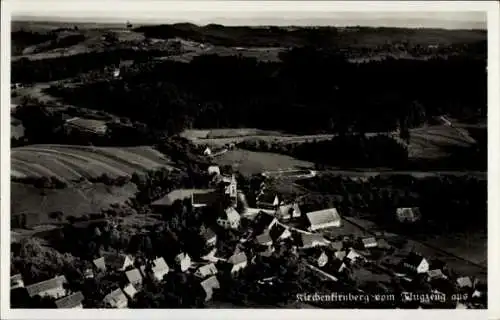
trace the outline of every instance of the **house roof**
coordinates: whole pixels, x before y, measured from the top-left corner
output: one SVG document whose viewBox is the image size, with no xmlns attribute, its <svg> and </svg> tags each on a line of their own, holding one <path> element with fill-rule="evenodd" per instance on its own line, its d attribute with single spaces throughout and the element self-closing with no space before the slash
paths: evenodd
<svg viewBox="0 0 500 320">
<path fill-rule="evenodd" d="M 104 302 L 108 303 L 112 305 L 119 303 L 121 301 L 126 301 L 127 299 L 123 291 L 119 288 L 110 293 L 104 297 Z"/>
<path fill-rule="evenodd" d="M 346 256 L 347 258 L 351 260 L 355 260 L 357 258 L 364 258 L 363 256 L 353 249 L 350 249 L 347 255 Z"/>
<path fill-rule="evenodd" d="M 150 205 L 157 206 L 169 206 L 173 204 L 176 200 L 183 200 L 187 198 L 191 198 L 193 194 L 202 193 L 210 193 L 215 191 L 212 189 L 177 189 L 172 191 L 163 197 L 151 203 L 153 204 Z"/>
<path fill-rule="evenodd" d="M 55 303 L 57 308 L 73 308 L 81 304 L 84 299 L 84 298 L 83 294 L 79 291 L 70 295 L 57 300 Z"/>
<path fill-rule="evenodd" d="M 301 233 L 301 241 L 303 246 L 307 246 L 311 245 L 315 242 L 319 242 L 325 244 L 327 243 L 327 240 L 320 234 L 312 233 L 314 234 L 305 233 Z"/>
<path fill-rule="evenodd" d="M 272 215 L 266 212 L 262 211 L 260 211 L 255 219 L 256 224 L 260 227 L 265 228 L 267 228 L 276 218 Z"/>
<path fill-rule="evenodd" d="M 18 273 L 19 274 L 12 275 L 10 278 L 10 280 L 11 282 L 22 281 L 23 279 L 22 275 Z"/>
<path fill-rule="evenodd" d="M 131 298 L 133 298 L 137 292 L 136 288 L 131 284 L 129 284 L 123 288 L 123 292 Z"/>
<path fill-rule="evenodd" d="M 275 240 L 282 236 L 287 230 L 283 225 L 279 224 L 275 224 L 270 228 L 269 233 L 271 239 Z"/>
<path fill-rule="evenodd" d="M 470 277 L 461 277 L 456 279 L 457 283 L 460 287 L 471 287 L 473 286 L 472 281 Z"/>
<path fill-rule="evenodd" d="M 412 266 L 417 267 L 424 259 L 424 257 L 414 252 L 410 252 L 410 253 L 404 260 L 404 262 Z"/>
<path fill-rule="evenodd" d="M 192 196 L 192 201 L 193 205 L 209 205 L 213 203 L 217 200 L 218 196 L 218 193 L 213 190 L 212 191 L 208 191 L 203 193 L 199 192 L 193 193 Z"/>
<path fill-rule="evenodd" d="M 219 289 L 220 287 L 219 281 L 218 280 L 216 276 L 212 276 L 204 280 L 200 283 L 203 288 L 209 297 L 210 296 L 212 295 L 213 289 Z"/>
<path fill-rule="evenodd" d="M 216 233 L 210 228 L 203 228 L 203 229 L 200 233 L 200 234 L 205 241 L 208 241 L 216 237 Z"/>
<path fill-rule="evenodd" d="M 336 251 L 342 250 L 344 245 L 342 241 L 334 241 L 330 243 L 330 247 L 333 247 L 331 248 L 338 250 Z"/>
<path fill-rule="evenodd" d="M 397 207 L 396 212 L 398 216 L 410 219 L 416 218 L 420 216 L 420 208 L 416 207 L 407 207 L 403 208 L 398 208 Z"/>
<path fill-rule="evenodd" d="M 161 258 L 158 258 L 153 261 L 152 268 L 153 273 L 157 273 L 164 272 L 166 269 L 168 272 L 169 268 L 163 257 L 159 257 Z"/>
<path fill-rule="evenodd" d="M 101 270 L 106 270 L 105 258 L 104 257 L 100 257 L 100 258 L 93 260 L 93 263 L 96 267 L 97 268 Z"/>
<path fill-rule="evenodd" d="M 342 260 L 346 257 L 347 253 L 346 255 L 346 251 L 336 251 L 334 254 L 337 259 Z"/>
<path fill-rule="evenodd" d="M 438 278 L 442 278 L 445 277 L 441 269 L 435 269 L 433 270 L 429 270 L 428 272 L 428 276 L 432 279 Z"/>
<path fill-rule="evenodd" d="M 378 243 L 376 239 L 374 238 L 376 237 L 367 237 L 369 238 L 364 238 L 363 237 L 362 242 L 365 246 L 368 245 L 372 244 L 376 244 Z"/>
<path fill-rule="evenodd" d="M 26 286 L 26 289 L 28 293 L 31 297 L 35 296 L 45 291 L 57 288 L 63 286 L 64 283 L 68 283 L 65 276 L 57 276 L 57 277 L 33 284 Z"/>
<path fill-rule="evenodd" d="M 75 117 L 67 120 L 66 119 L 66 123 L 73 126 L 81 128 L 86 130 L 97 131 L 106 126 L 106 122 L 101 120 L 92 119 L 88 119 L 84 118 Z"/>
<path fill-rule="evenodd" d="M 281 217 L 284 216 L 291 216 L 293 211 L 294 211 L 295 214 L 300 214 L 300 208 L 298 204 L 296 203 L 291 203 L 293 204 L 288 204 L 280 205 L 277 210 L 276 213 L 277 215 Z"/>
<path fill-rule="evenodd" d="M 190 256 L 186 253 L 182 252 L 178 254 L 175 258 L 176 261 L 179 262 L 185 259 L 190 258 Z"/>
<path fill-rule="evenodd" d="M 331 262 L 331 267 L 338 272 L 342 267 L 346 268 L 346 264 L 343 261 L 339 260 L 334 260 L 332 261 Z"/>
<path fill-rule="evenodd" d="M 260 202 L 264 203 L 273 204 L 277 196 L 279 201 L 279 198 L 277 194 L 277 193 L 269 191 L 265 190 L 267 191 L 262 192 L 257 198 L 257 202 Z"/>
<path fill-rule="evenodd" d="M 241 219 L 239 214 L 236 210 L 236 209 L 232 207 L 229 207 L 224 210 L 224 212 L 226 217 L 225 218 L 229 221 L 233 221 Z"/>
<path fill-rule="evenodd" d="M 132 269 L 125 272 L 125 274 L 127 278 L 130 283 L 135 283 L 142 282 L 142 277 L 140 271 L 136 268 L 134 269 Z"/>
<path fill-rule="evenodd" d="M 340 216 L 335 208 L 330 208 L 332 209 L 328 209 L 317 211 L 309 212 L 306 214 L 310 224 L 313 225 L 320 225 L 332 222 L 338 221 L 340 220 Z"/>
<path fill-rule="evenodd" d="M 212 263 L 208 264 L 207 264 L 200 267 L 198 269 L 203 278 L 213 275 L 217 274 L 218 271 L 216 266 Z"/>
<path fill-rule="evenodd" d="M 270 242 L 272 242 L 272 239 L 269 233 L 267 232 L 265 232 L 257 236 L 256 237 L 256 242 L 261 245 L 264 245 Z"/>
<path fill-rule="evenodd" d="M 233 254 L 228 260 L 229 263 L 234 265 L 246 262 L 247 261 L 247 257 L 245 253 L 243 252 L 240 252 Z"/>
</svg>

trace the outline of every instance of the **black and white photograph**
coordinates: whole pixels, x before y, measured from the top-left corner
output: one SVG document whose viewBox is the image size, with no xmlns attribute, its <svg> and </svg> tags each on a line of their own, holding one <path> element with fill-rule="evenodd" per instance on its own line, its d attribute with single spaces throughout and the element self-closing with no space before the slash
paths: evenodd
<svg viewBox="0 0 500 320">
<path fill-rule="evenodd" d="M 12 309 L 488 309 L 488 296 L 488 120 L 492 105 L 489 99 L 488 10 L 476 10 L 427 10 L 350 11 L 286 9 L 265 11 L 255 4 L 225 12 L 224 8 L 175 10 L 151 1 L 123 1 L 124 6 L 134 2 L 138 10 L 96 7 L 107 1 L 93 2 L 94 10 L 81 11 L 77 1 L 60 1 L 61 10 L 39 1 L 40 10 L 16 5 L 7 24 L 10 52 L 2 51 L 10 63 L 10 88 L 2 102 L 4 128 L 10 118 L 9 171 L 1 170 L 10 193 L 2 201 L 2 247 L 9 252 L 2 264 L 11 281 L 1 278 Z M 6 139 L 7 128 L 2 130 L 2 158 Z M 10 213 L 3 209 L 10 197 Z"/>
</svg>

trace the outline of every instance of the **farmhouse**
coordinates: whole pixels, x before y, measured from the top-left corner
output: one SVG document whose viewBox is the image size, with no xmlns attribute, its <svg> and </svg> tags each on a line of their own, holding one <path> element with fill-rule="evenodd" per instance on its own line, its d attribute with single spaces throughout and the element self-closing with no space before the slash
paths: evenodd
<svg viewBox="0 0 500 320">
<path fill-rule="evenodd" d="M 12 276 L 11 275 L 10 280 L 11 290 L 24 287 L 24 282 L 21 274 L 16 274 Z"/>
<path fill-rule="evenodd" d="M 93 260 L 93 263 L 96 268 L 101 271 L 106 271 L 105 257 L 100 257 L 100 258 Z"/>
<path fill-rule="evenodd" d="M 65 276 L 58 276 L 51 279 L 46 280 L 41 282 L 26 286 L 26 289 L 30 297 L 33 297 L 38 295 L 42 297 L 44 296 L 48 296 L 52 297 L 56 299 L 60 298 L 66 295 L 66 290 L 63 285 L 68 282 L 67 281 Z"/>
<path fill-rule="evenodd" d="M 220 289 L 220 285 L 218 280 L 216 276 L 211 276 L 211 277 L 205 280 L 200 283 L 206 294 L 205 301 L 208 301 L 212 299 L 213 293 L 215 289 Z"/>
<path fill-rule="evenodd" d="M 412 208 L 397 208 L 396 213 L 396 217 L 399 222 L 404 223 L 413 223 L 417 221 L 421 218 L 420 210 L 417 206 Z"/>
<path fill-rule="evenodd" d="M 113 308 L 127 308 L 128 304 L 127 298 L 124 292 L 119 288 L 110 293 L 104 297 L 103 301 L 105 305 L 110 307 Z"/>
<path fill-rule="evenodd" d="M 313 255 L 313 258 L 318 267 L 322 267 L 326 265 L 328 261 L 328 257 L 324 251 L 322 250 L 320 250 Z"/>
<path fill-rule="evenodd" d="M 334 241 L 330 243 L 330 247 L 336 250 L 337 251 L 339 251 L 343 249 L 344 245 L 342 241 Z"/>
<path fill-rule="evenodd" d="M 297 203 L 294 203 L 290 204 L 286 204 L 280 205 L 276 211 L 276 216 L 281 219 L 285 220 L 289 220 L 292 218 L 298 218 L 301 216 L 301 212 L 298 204 Z"/>
<path fill-rule="evenodd" d="M 301 244 L 301 248 L 306 249 L 315 247 L 320 246 L 327 246 L 329 242 L 322 235 L 318 234 L 301 233 L 300 238 Z"/>
<path fill-rule="evenodd" d="M 456 280 L 458 288 L 472 288 L 473 286 L 473 285 L 472 281 L 470 277 L 460 277 Z"/>
<path fill-rule="evenodd" d="M 201 266 L 197 269 L 194 274 L 197 277 L 202 279 L 206 279 L 208 277 L 216 275 L 218 271 L 216 266 L 212 263 Z"/>
<path fill-rule="evenodd" d="M 265 232 L 261 234 L 257 236 L 256 235 L 255 242 L 260 246 L 265 246 L 267 247 L 272 245 L 273 241 L 269 233 L 267 232 Z"/>
<path fill-rule="evenodd" d="M 231 256 L 228 260 L 229 265 L 230 263 L 231 269 L 231 273 L 233 274 L 237 272 L 242 269 L 246 268 L 248 261 L 246 254 L 243 252 L 237 252 Z"/>
<path fill-rule="evenodd" d="M 364 249 L 366 249 L 373 248 L 378 246 L 378 243 L 375 237 L 370 237 L 366 238 L 362 238 L 361 240 L 361 243 Z"/>
<path fill-rule="evenodd" d="M 340 216 L 335 208 L 327 209 L 318 211 L 310 212 L 306 214 L 309 224 L 309 230 L 312 231 L 332 227 L 341 227 L 341 220 Z"/>
<path fill-rule="evenodd" d="M 136 289 L 132 284 L 128 284 L 123 288 L 123 292 L 131 299 L 133 299 L 136 294 L 137 294 L 137 290 Z"/>
<path fill-rule="evenodd" d="M 85 133 L 95 134 L 102 135 L 106 134 L 107 130 L 107 126 L 105 121 L 99 120 L 74 117 L 66 120 L 65 125 L 65 129 L 67 133 L 77 132 L 80 133 L 84 132 Z"/>
<path fill-rule="evenodd" d="M 432 281 L 438 279 L 445 279 L 447 278 L 446 275 L 444 275 L 441 269 L 432 269 L 434 270 L 429 270 L 427 273 L 428 277 L 428 281 Z"/>
<path fill-rule="evenodd" d="M 162 281 L 164 277 L 169 271 L 169 267 L 165 261 L 163 257 L 161 257 L 154 260 L 153 259 L 152 266 L 152 273 L 156 280 L 161 281 Z"/>
<path fill-rule="evenodd" d="M 219 216 L 217 220 L 217 224 L 226 229 L 235 229 L 239 228 L 241 218 L 239 214 L 233 207 L 230 207 L 225 209 L 221 215 L 222 216 Z"/>
<path fill-rule="evenodd" d="M 188 270 L 192 263 L 191 258 L 188 254 L 184 253 L 179 253 L 175 258 L 176 263 L 178 264 L 179 268 L 182 272 L 184 272 Z"/>
<path fill-rule="evenodd" d="M 129 283 L 135 286 L 137 286 L 141 285 L 143 280 L 141 274 L 139 270 L 135 268 L 136 269 L 132 269 L 125 272 L 126 277 Z"/>
<path fill-rule="evenodd" d="M 350 249 L 345 258 L 352 262 L 360 261 L 364 261 L 366 260 L 364 256 L 363 256 L 353 249 Z"/>
<path fill-rule="evenodd" d="M 55 302 L 56 307 L 60 309 L 64 308 L 68 309 L 69 308 L 83 308 L 82 301 L 83 303 L 84 298 L 83 294 L 79 291 L 68 296 L 62 298 L 56 301 Z"/>
<path fill-rule="evenodd" d="M 339 260 L 343 260 L 346 256 L 346 251 L 342 250 L 343 251 L 336 251 L 334 254 L 335 258 Z"/>
<path fill-rule="evenodd" d="M 412 271 L 420 274 L 423 273 L 427 273 L 429 270 L 429 264 L 427 260 L 423 257 L 415 252 L 411 252 L 403 261 L 403 266 L 408 269 Z"/>
<path fill-rule="evenodd" d="M 215 232 L 210 228 L 204 227 L 202 227 L 200 233 L 201 236 L 204 240 L 206 245 L 211 247 L 215 245 L 217 241 L 217 236 Z"/>
<path fill-rule="evenodd" d="M 269 231 L 270 237 L 271 235 L 272 240 L 278 242 L 286 239 L 291 237 L 291 233 L 287 228 L 280 224 L 275 223 L 270 229 Z"/>
</svg>

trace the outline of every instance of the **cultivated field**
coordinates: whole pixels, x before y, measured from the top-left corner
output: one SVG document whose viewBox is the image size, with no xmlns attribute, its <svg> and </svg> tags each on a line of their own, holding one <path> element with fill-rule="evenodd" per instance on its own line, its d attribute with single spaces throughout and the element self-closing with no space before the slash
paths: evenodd
<svg viewBox="0 0 500 320">
<path fill-rule="evenodd" d="M 106 174 L 111 177 L 131 176 L 135 172 L 139 172 L 162 167 L 172 168 L 172 162 L 159 152 L 150 147 L 98 147 L 63 145 L 32 145 L 23 147 L 11 149 L 11 175 L 18 178 L 31 177 L 55 177 L 63 181 L 74 181 L 84 178 L 91 179 Z"/>
<path fill-rule="evenodd" d="M 214 157 L 213 161 L 222 166 L 225 165 L 230 165 L 242 173 L 250 175 L 253 174 L 259 174 L 265 171 L 270 171 L 274 170 L 287 169 L 312 168 L 314 163 L 298 160 L 292 157 L 275 153 L 257 152 L 250 151 L 239 149 L 234 150 L 231 150 L 219 156 Z"/>
</svg>

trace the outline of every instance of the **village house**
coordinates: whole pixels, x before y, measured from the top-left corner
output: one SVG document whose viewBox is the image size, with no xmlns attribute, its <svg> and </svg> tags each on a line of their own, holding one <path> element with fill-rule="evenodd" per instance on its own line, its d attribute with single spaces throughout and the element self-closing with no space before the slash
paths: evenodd
<svg viewBox="0 0 500 320">
<path fill-rule="evenodd" d="M 94 278 L 94 273 L 92 269 L 88 268 L 89 269 L 85 269 L 84 273 L 84 277 L 87 279 Z"/>
<path fill-rule="evenodd" d="M 266 190 L 264 190 L 258 195 L 256 200 L 256 204 L 258 208 L 277 210 L 278 207 L 280 203 L 280 200 L 277 194 L 273 192 Z"/>
<path fill-rule="evenodd" d="M 206 298 L 205 296 L 205 301 L 207 301 L 211 300 L 214 292 L 214 290 L 220 289 L 220 285 L 218 280 L 216 276 L 210 276 L 212 277 L 206 279 L 200 283 L 205 292 Z"/>
<path fill-rule="evenodd" d="M 204 227 L 202 227 L 200 231 L 200 234 L 204 241 L 205 241 L 205 245 L 209 247 L 215 246 L 217 241 L 217 236 L 215 232 L 210 228 Z"/>
<path fill-rule="evenodd" d="M 169 267 L 162 256 L 152 261 L 152 265 L 151 267 L 154 278 L 158 281 L 162 281 L 165 275 L 169 274 Z"/>
<path fill-rule="evenodd" d="M 473 284 L 471 278 L 469 277 L 460 277 L 456 279 L 457 286 L 461 289 L 471 289 L 473 288 Z"/>
<path fill-rule="evenodd" d="M 215 189 L 177 189 L 172 191 L 163 197 L 151 203 L 151 207 L 155 213 L 161 213 L 165 212 L 168 208 L 172 206 L 174 202 L 178 200 L 183 201 L 186 199 L 190 199 L 193 207 L 203 207 L 213 203 L 215 196 Z M 193 198 L 193 194 L 210 194 L 203 196 L 197 196 Z"/>
<path fill-rule="evenodd" d="M 288 228 L 287 228 L 280 224 L 276 223 L 269 229 L 269 234 L 274 242 L 278 242 L 282 241 L 291 237 L 291 233 Z"/>
<path fill-rule="evenodd" d="M 217 219 L 217 224 L 226 229 L 235 229 L 239 228 L 240 224 L 241 217 L 240 216 L 236 209 L 232 207 L 227 207 L 223 212 Z"/>
<path fill-rule="evenodd" d="M 313 256 L 313 259 L 315 263 L 316 263 L 318 267 L 323 267 L 327 264 L 329 259 L 328 258 L 327 254 L 322 250 L 318 250 Z"/>
<path fill-rule="evenodd" d="M 378 246 L 378 243 L 375 237 L 370 237 L 366 238 L 362 238 L 361 241 L 361 245 L 363 249 L 367 249 L 374 248 Z"/>
<path fill-rule="evenodd" d="M 213 165 L 212 165 L 208 167 L 208 173 L 210 176 L 215 175 L 220 175 L 220 170 L 219 166 Z"/>
<path fill-rule="evenodd" d="M 296 203 L 292 203 L 290 204 L 284 204 L 280 205 L 276 211 L 276 216 L 280 219 L 287 221 L 293 218 L 297 218 L 301 217 L 301 211 L 299 205 Z"/>
<path fill-rule="evenodd" d="M 324 238 L 321 234 L 317 234 L 301 233 L 300 236 L 301 247 L 302 249 L 306 249 L 315 247 L 320 246 L 328 246 L 329 242 L 329 241 Z"/>
<path fill-rule="evenodd" d="M 123 289 L 123 291 L 128 298 L 132 300 L 137 293 L 138 292 L 135 287 L 131 284 L 129 282 Z"/>
<path fill-rule="evenodd" d="M 101 257 L 94 260 L 93 259 L 93 263 L 96 269 L 100 271 L 106 271 L 106 267 L 105 258 L 103 257 Z"/>
<path fill-rule="evenodd" d="M 191 266 L 192 263 L 191 258 L 188 254 L 184 253 L 179 253 L 175 258 L 175 260 L 178 265 L 180 270 L 183 272 L 187 271 Z"/>
<path fill-rule="evenodd" d="M 121 271 L 125 271 L 128 267 L 133 266 L 133 262 L 132 258 L 128 255 L 124 254 L 119 254 L 111 253 L 113 254 L 109 254 L 105 255 L 104 260 L 106 264 L 106 267 L 109 267 L 114 270 Z"/>
<path fill-rule="evenodd" d="M 104 135 L 107 131 L 107 126 L 105 121 L 93 119 L 88 119 L 76 117 L 65 120 L 65 129 L 68 134 L 75 132 L 82 133 L 87 133 L 99 135 Z"/>
<path fill-rule="evenodd" d="M 203 155 L 207 156 L 211 156 L 212 154 L 212 150 L 208 147 L 206 147 L 203 152 Z"/>
<path fill-rule="evenodd" d="M 247 267 L 248 261 L 246 254 L 243 252 L 236 252 L 228 259 L 227 263 L 228 262 L 230 266 L 230 270 L 231 274 L 234 274 L 243 269 Z"/>
<path fill-rule="evenodd" d="M 84 299 L 84 298 L 83 294 L 79 291 L 70 295 L 57 300 L 55 302 L 56 307 L 60 309 L 79 308 L 83 308 L 83 304 L 82 303 Z"/>
<path fill-rule="evenodd" d="M 25 287 L 30 297 L 41 296 L 39 297 L 49 296 L 58 299 L 65 296 L 67 292 L 64 286 L 67 282 L 66 277 L 64 276 L 56 276 L 56 277 L 44 281 L 29 285 Z"/>
<path fill-rule="evenodd" d="M 344 257 L 345 259 L 347 255 L 346 251 L 342 250 L 340 251 L 336 251 L 334 254 L 335 258 L 339 260 L 344 260 Z"/>
<path fill-rule="evenodd" d="M 344 247 L 344 245 L 342 241 L 337 241 L 339 240 L 335 241 L 334 241 L 330 243 L 329 247 L 337 251 L 339 251 L 343 249 Z"/>
<path fill-rule="evenodd" d="M 403 261 L 403 266 L 407 269 L 411 271 L 419 274 L 426 273 L 429 271 L 429 264 L 427 260 L 423 257 L 415 252 L 411 252 Z"/>
<path fill-rule="evenodd" d="M 347 265 L 343 261 L 339 260 L 333 260 L 329 266 L 329 268 L 335 272 L 336 273 L 340 273 L 347 269 Z"/>
<path fill-rule="evenodd" d="M 135 268 L 136 269 L 132 269 L 125 272 L 125 275 L 129 283 L 137 287 L 138 286 L 142 285 L 143 278 L 139 270 Z"/>
<path fill-rule="evenodd" d="M 434 270 L 429 270 L 427 273 L 428 277 L 428 281 L 432 281 L 438 279 L 446 279 L 447 277 L 442 271 L 441 269 L 432 269 Z"/>
<path fill-rule="evenodd" d="M 113 308 L 123 309 L 128 307 L 128 301 L 126 296 L 122 289 L 118 288 L 110 293 L 104 297 L 103 301 L 106 306 Z"/>
<path fill-rule="evenodd" d="M 273 241 L 269 233 L 267 232 L 265 232 L 261 234 L 256 236 L 255 240 L 256 244 L 263 247 L 267 247 L 272 245 L 273 243 Z"/>
<path fill-rule="evenodd" d="M 360 262 L 366 261 L 366 258 L 355 250 L 354 249 L 350 249 L 345 257 L 348 260 L 352 263 L 354 263 L 358 261 L 362 261 Z"/>
<path fill-rule="evenodd" d="M 203 192 L 196 192 L 192 193 L 191 198 L 192 207 L 195 208 L 201 208 L 213 205 L 219 199 L 219 194 L 214 190 L 208 189 Z"/>
<path fill-rule="evenodd" d="M 313 231 L 331 227 L 341 227 L 341 220 L 340 216 L 335 208 L 321 210 L 319 211 L 309 212 L 306 214 L 309 224 L 308 230 Z"/>
<path fill-rule="evenodd" d="M 208 277 L 216 275 L 218 272 L 217 268 L 214 263 L 210 263 L 199 267 L 195 272 L 194 275 L 199 278 L 204 279 L 205 279 Z"/>
<path fill-rule="evenodd" d="M 24 286 L 24 282 L 21 274 L 16 274 L 10 277 L 10 282 L 11 290 L 13 290 L 19 288 L 23 288 Z"/>
<path fill-rule="evenodd" d="M 413 207 L 411 208 L 397 208 L 396 211 L 396 217 L 399 222 L 404 223 L 413 223 L 418 221 L 421 217 L 420 209 L 417 207 Z"/>
</svg>

